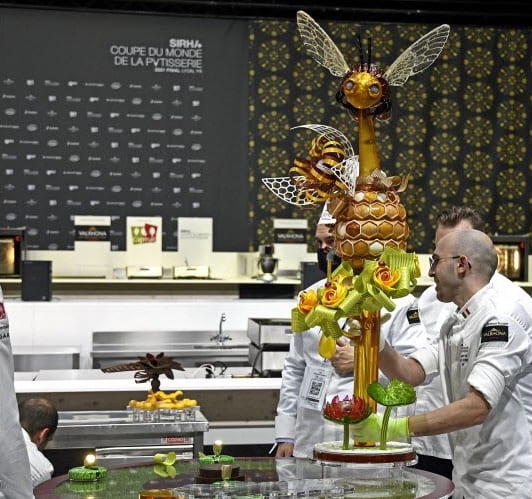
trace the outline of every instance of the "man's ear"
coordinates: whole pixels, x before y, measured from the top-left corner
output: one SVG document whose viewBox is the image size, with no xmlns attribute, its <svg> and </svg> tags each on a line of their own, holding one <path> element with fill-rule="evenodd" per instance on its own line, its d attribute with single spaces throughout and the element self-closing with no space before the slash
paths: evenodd
<svg viewBox="0 0 532 499">
<path fill-rule="evenodd" d="M 459 272 L 461 273 L 465 273 L 465 270 L 471 270 L 471 264 L 469 261 L 467 256 L 461 256 L 458 261 L 459 267 Z"/>
<path fill-rule="evenodd" d="M 43 447 L 47 442 L 50 436 L 50 428 L 46 427 L 39 431 L 34 434 L 33 441 L 39 448 L 43 448 Z"/>
</svg>

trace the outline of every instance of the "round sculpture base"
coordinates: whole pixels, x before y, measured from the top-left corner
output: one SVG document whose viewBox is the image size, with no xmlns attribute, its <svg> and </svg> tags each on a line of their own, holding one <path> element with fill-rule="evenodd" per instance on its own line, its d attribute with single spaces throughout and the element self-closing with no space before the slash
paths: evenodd
<svg viewBox="0 0 532 499">
<path fill-rule="evenodd" d="M 346 450 L 342 450 L 342 441 L 335 441 L 333 442 L 325 442 L 319 443 L 314 446 L 314 458 L 321 461 L 339 463 L 379 464 L 392 464 L 394 463 L 408 465 L 412 465 L 417 463 L 417 457 L 415 452 L 410 444 L 398 442 L 388 442 L 386 449 L 382 450 L 377 447 L 356 447 Z"/>
<path fill-rule="evenodd" d="M 80 482 L 91 482 L 100 480 L 106 478 L 107 474 L 107 469 L 103 467 L 99 467 L 95 466 L 91 467 L 81 466 L 83 467 L 75 467 L 70 469 L 68 473 L 69 479 L 73 481 Z"/>
</svg>

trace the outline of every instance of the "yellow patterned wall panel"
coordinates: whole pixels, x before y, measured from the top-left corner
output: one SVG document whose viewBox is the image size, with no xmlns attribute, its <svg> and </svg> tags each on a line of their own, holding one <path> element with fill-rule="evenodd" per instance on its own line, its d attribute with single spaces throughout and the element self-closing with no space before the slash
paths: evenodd
<svg viewBox="0 0 532 499">
<path fill-rule="evenodd" d="M 389 175 L 411 175 L 409 188 L 400 196 L 408 212 L 408 222 L 411 228 L 409 247 L 419 253 L 433 249 L 433 224 L 440 210 L 451 205 L 467 204 L 479 210 L 487 220 L 487 229 L 493 233 L 524 233 L 532 230 L 532 182 L 531 58 L 532 36 L 531 30 L 484 27 L 451 26 L 451 35 L 438 61 L 426 72 L 392 90 L 392 117 L 389 123 L 375 122 L 383 170 Z M 356 125 L 335 99 L 340 81 L 311 59 L 303 49 L 294 21 L 250 21 L 249 65 L 251 74 L 249 93 L 254 118 L 250 120 L 252 148 L 249 156 L 253 182 L 249 187 L 257 200 L 255 209 L 250 209 L 250 224 L 254 228 L 250 246 L 272 242 L 272 216 L 306 218 L 313 229 L 321 209 L 301 209 L 285 204 L 268 192 L 260 183 L 260 177 L 286 175 L 296 156 L 306 157 L 312 134 L 291 128 L 302 124 L 319 123 L 337 128 L 345 134 L 356 148 Z M 330 21 L 322 25 L 350 63 L 359 59 L 355 35 L 372 38 L 372 60 L 386 69 L 401 52 L 433 26 L 416 24 L 357 23 Z"/>
</svg>

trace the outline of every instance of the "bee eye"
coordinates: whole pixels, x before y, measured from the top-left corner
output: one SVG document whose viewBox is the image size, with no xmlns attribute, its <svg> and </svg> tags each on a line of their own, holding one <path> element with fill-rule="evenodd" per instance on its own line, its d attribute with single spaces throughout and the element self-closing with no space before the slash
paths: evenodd
<svg viewBox="0 0 532 499">
<path fill-rule="evenodd" d="M 380 89 L 379 85 L 375 84 L 374 84 L 370 86 L 369 89 L 370 94 L 375 95 L 376 95 L 379 93 Z"/>
<path fill-rule="evenodd" d="M 347 90 L 351 90 L 353 89 L 355 85 L 353 81 L 349 80 L 345 85 L 345 87 Z"/>
</svg>

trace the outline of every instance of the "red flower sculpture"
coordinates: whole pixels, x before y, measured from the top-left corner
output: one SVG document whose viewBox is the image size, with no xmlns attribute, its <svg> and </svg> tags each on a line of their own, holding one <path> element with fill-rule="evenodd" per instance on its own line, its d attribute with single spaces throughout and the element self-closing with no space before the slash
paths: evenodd
<svg viewBox="0 0 532 499">
<path fill-rule="evenodd" d="M 325 418 L 334 422 L 341 424 L 351 424 L 356 423 L 366 418 L 369 414 L 369 408 L 363 399 L 359 397 L 350 398 L 347 394 L 343 400 L 341 401 L 337 394 L 331 401 L 327 403 L 324 409 L 323 414 Z"/>
<path fill-rule="evenodd" d="M 349 449 L 349 424 L 353 424 L 359 422 L 367 417 L 371 413 L 371 409 L 362 398 L 355 396 L 351 399 L 347 394 L 341 401 L 337 394 L 331 401 L 327 403 L 323 411 L 323 415 L 326 419 L 339 424 L 343 424 L 343 450 Z"/>
</svg>

